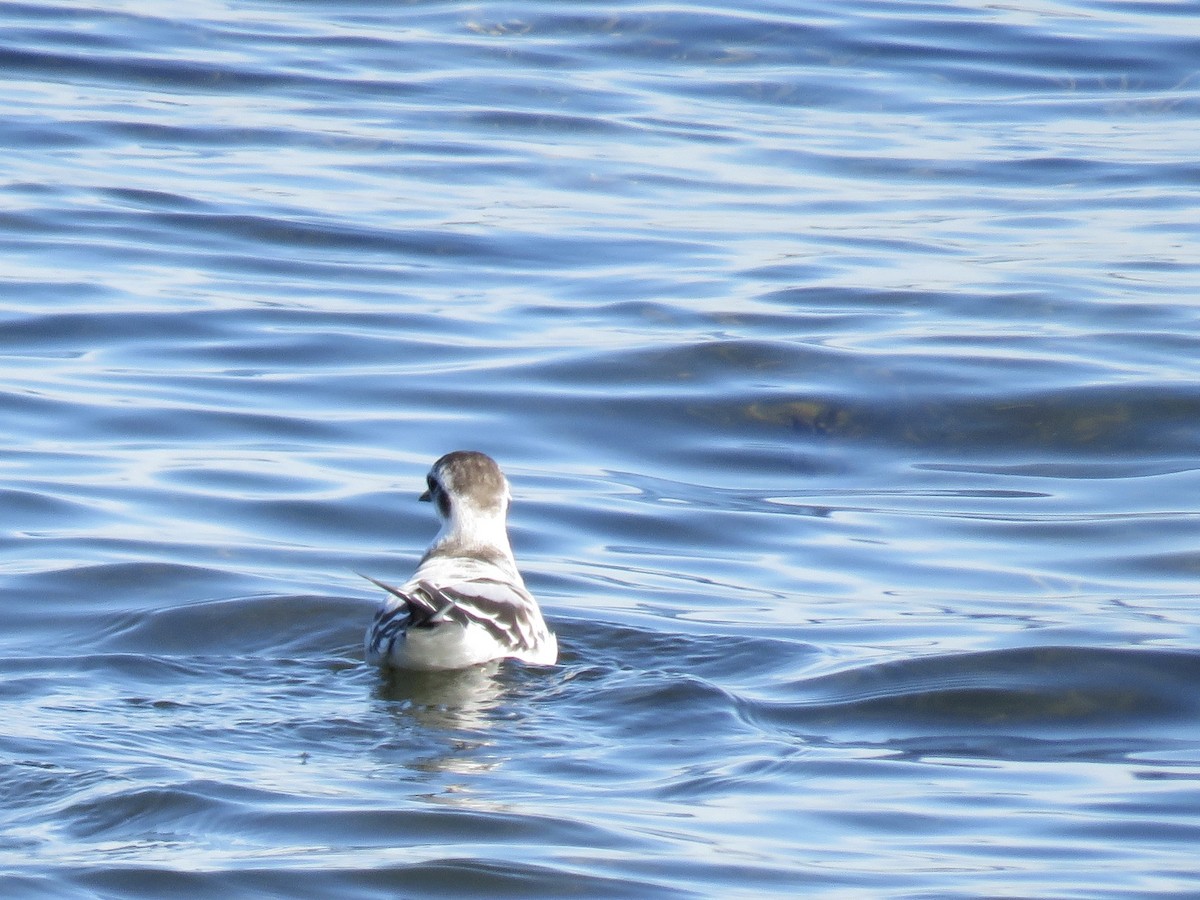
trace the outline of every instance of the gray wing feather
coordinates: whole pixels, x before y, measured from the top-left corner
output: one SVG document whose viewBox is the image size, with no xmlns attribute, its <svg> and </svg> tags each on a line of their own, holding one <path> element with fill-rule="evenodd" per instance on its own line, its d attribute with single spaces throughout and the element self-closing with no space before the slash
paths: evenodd
<svg viewBox="0 0 1200 900">
<path fill-rule="evenodd" d="M 420 582 L 421 588 L 438 601 L 446 602 L 446 617 L 463 623 L 472 622 L 486 629 L 502 644 L 523 650 L 531 649 L 537 645 L 541 632 L 546 630 L 535 602 L 530 594 L 512 583 L 489 579 L 474 579 L 450 585 L 436 587 L 426 582 Z"/>
</svg>

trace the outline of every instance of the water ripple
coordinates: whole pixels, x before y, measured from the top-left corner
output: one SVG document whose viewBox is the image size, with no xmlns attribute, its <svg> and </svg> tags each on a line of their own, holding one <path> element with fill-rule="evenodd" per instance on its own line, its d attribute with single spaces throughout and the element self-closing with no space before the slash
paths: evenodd
<svg viewBox="0 0 1200 900">
<path fill-rule="evenodd" d="M 37 1 L 8 4 L 0 50 L 7 174 L 0 188 L 0 449 L 2 684 L 0 892 L 16 896 L 447 895 L 738 897 L 806 894 L 1107 896 L 1195 894 L 1196 654 L 1198 350 L 1197 36 L 1181 4 L 1074 2 L 1034 5 L 756 3 L 744 6 L 212 4 L 170 13 L 140 0 L 95 10 Z M 498 666 L 436 678 L 380 677 L 361 663 L 361 635 L 379 595 L 355 571 L 406 578 L 437 525 L 418 497 L 431 459 L 466 445 L 496 454 L 513 483 L 512 538 L 524 572 L 560 637 L 563 664 L 550 671 Z"/>
<path fill-rule="evenodd" d="M 1164 722 L 1187 724 L 1197 721 L 1195 686 L 1200 676 L 1200 657 L 1190 652 L 1143 649 L 1071 647 L 1027 647 L 970 654 L 934 656 L 865 666 L 781 687 L 777 693 L 805 695 L 805 700 L 757 704 L 753 713 L 787 729 L 845 729 L 850 732 L 879 722 L 893 734 L 913 729 L 926 736 L 931 730 L 976 733 L 993 729 L 1009 734 L 1060 734 L 1077 730 L 1110 734 Z"/>
</svg>

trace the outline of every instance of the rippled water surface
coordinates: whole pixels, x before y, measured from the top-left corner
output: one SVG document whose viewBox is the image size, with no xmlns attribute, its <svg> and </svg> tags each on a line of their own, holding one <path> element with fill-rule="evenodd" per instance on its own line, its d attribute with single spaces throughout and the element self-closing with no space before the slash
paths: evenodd
<svg viewBox="0 0 1200 900">
<path fill-rule="evenodd" d="M 1200 8 L 1193 2 L 904 2 L 680 4 L 282 2 L 94 3 L 0 3 L 0 668 L 0 894 L 36 897 L 284 896 L 341 897 L 1175 896 L 1199 893 L 1200 785 Z M 460 446 L 492 452 L 514 482 L 513 544 L 564 650 L 552 671 L 506 666 L 435 677 L 383 678 L 362 663 L 361 635 L 380 596 L 356 571 L 403 580 L 436 528 L 417 496 L 431 460 Z"/>
</svg>

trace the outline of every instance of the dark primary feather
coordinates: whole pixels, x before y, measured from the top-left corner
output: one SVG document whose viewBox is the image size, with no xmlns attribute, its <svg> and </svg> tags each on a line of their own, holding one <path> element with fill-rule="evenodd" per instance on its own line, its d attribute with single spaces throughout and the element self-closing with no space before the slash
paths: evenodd
<svg viewBox="0 0 1200 900">
<path fill-rule="evenodd" d="M 383 656 L 390 655 L 397 639 L 406 630 L 410 616 L 410 611 L 409 607 L 402 605 L 389 609 L 380 609 L 375 616 L 370 632 L 369 645 L 371 653 Z"/>
<path fill-rule="evenodd" d="M 402 601 L 402 606 L 393 610 L 380 610 L 379 617 L 389 613 L 406 612 L 409 617 L 405 624 L 415 627 L 434 623 L 442 617 L 452 603 L 448 598 L 442 598 L 448 601 L 440 607 L 434 605 L 433 598 L 440 593 L 426 582 L 421 582 L 417 590 L 407 593 L 391 585 L 367 575 L 356 573 Z"/>
<path fill-rule="evenodd" d="M 436 607 L 423 582 L 417 590 L 406 593 L 393 586 L 367 575 L 359 574 L 401 601 L 400 605 L 391 608 L 383 607 L 377 612 L 372 625 L 370 637 L 370 647 L 373 652 L 381 654 L 390 654 L 397 639 L 411 627 L 431 627 L 441 621 L 448 610 L 449 603 L 440 607 Z"/>
</svg>

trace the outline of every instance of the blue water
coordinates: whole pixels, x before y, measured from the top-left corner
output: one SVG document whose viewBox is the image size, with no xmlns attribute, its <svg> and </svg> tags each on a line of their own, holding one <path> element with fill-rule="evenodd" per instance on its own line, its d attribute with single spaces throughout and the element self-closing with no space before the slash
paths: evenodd
<svg viewBox="0 0 1200 900">
<path fill-rule="evenodd" d="M 270 2 L 28 2 L 0 5 L 0 890 L 9 897 L 774 897 L 1144 897 L 1200 894 L 1200 161 L 1200 6 L 1192 2 L 896 2 L 701 4 Z M 512 533 L 518 559 L 563 647 L 561 666 L 386 679 L 362 664 L 361 636 L 380 595 L 354 571 L 402 581 L 437 528 L 418 495 L 430 462 L 456 447 L 493 453 L 514 485 Z"/>
</svg>

